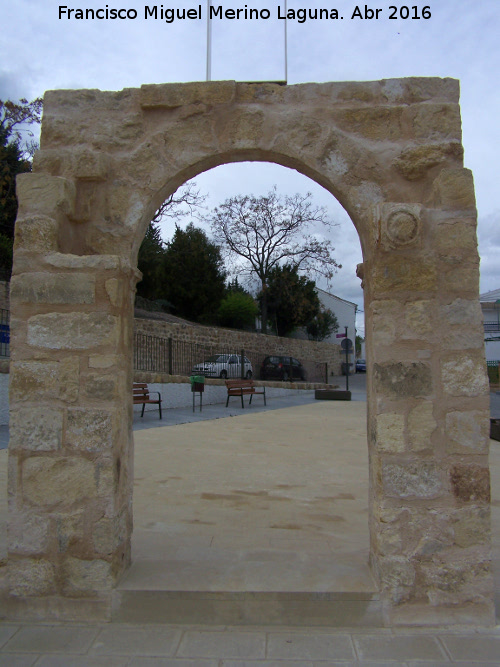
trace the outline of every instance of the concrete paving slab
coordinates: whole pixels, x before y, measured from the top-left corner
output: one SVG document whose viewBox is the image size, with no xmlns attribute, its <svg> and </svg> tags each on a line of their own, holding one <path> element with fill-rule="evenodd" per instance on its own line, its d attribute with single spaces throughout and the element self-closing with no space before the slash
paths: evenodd
<svg viewBox="0 0 500 667">
<path fill-rule="evenodd" d="M 191 658 L 204 657 L 235 658 L 264 658 L 266 654 L 266 636 L 264 632 L 238 631 L 227 632 L 213 631 L 199 631 L 185 632 L 178 651 L 179 656 Z"/>
<path fill-rule="evenodd" d="M 407 634 L 396 636 L 383 636 L 375 635 L 355 636 L 354 642 L 357 655 L 362 660 L 374 659 L 379 660 L 396 661 L 404 661 L 408 659 L 430 661 L 445 661 L 447 656 L 437 639 L 431 636 Z"/>
<path fill-rule="evenodd" d="M 123 626 L 113 626 L 102 629 L 89 650 L 89 655 L 93 656 L 100 655 L 132 655 L 173 656 L 181 640 L 182 634 L 180 630 L 171 628 L 160 628 L 150 625 L 137 627 Z"/>
<path fill-rule="evenodd" d="M 54 653 L 82 654 L 87 652 L 99 632 L 97 628 L 78 626 L 65 627 L 54 625 L 42 625 L 22 626 L 5 645 L 2 649 L 4 653 L 43 653 L 47 652 Z"/>
<path fill-rule="evenodd" d="M 0 655 L 0 667 L 32 667 L 35 663 L 38 657 L 31 654 L 11 654 L 9 655 Z"/>
<path fill-rule="evenodd" d="M 439 636 L 448 653 L 453 660 L 472 661 L 496 661 L 500 665 L 500 636 L 494 637 L 473 637 L 445 636 Z"/>
<path fill-rule="evenodd" d="M 268 657 L 276 659 L 337 660 L 354 660 L 356 656 L 351 638 L 348 634 L 343 635 L 336 633 L 332 634 L 326 633 L 322 634 L 296 633 L 276 633 L 269 637 L 267 649 Z"/>
<path fill-rule="evenodd" d="M 67 655 L 60 656 L 52 654 L 41 656 L 36 663 L 36 667 L 129 667 L 130 663 L 130 657 L 126 656 L 117 656 L 95 657 L 88 655 L 83 656 Z"/>
</svg>

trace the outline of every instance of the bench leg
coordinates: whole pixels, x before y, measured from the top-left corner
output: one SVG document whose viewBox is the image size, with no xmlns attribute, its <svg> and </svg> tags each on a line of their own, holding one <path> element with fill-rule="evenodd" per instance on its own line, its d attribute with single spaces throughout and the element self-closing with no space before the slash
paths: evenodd
<svg viewBox="0 0 500 667">
<path fill-rule="evenodd" d="M 226 408 L 228 407 L 229 397 L 230 397 L 228 393 L 226 404 Z"/>
<path fill-rule="evenodd" d="M 243 393 L 241 393 L 241 400 L 242 408 L 244 408 Z"/>
<path fill-rule="evenodd" d="M 144 404 L 143 402 L 142 407 L 141 417 L 143 417 L 145 408 L 145 402 Z"/>
<path fill-rule="evenodd" d="M 264 403 L 265 407 L 267 405 L 266 402 L 266 398 L 265 389 L 263 395 L 264 399 Z"/>
<path fill-rule="evenodd" d="M 161 400 L 159 403 L 159 412 L 160 420 L 162 420 L 162 415 Z"/>
<path fill-rule="evenodd" d="M 253 395 L 254 394 L 250 394 L 249 406 L 250 404 L 251 406 Z"/>
</svg>

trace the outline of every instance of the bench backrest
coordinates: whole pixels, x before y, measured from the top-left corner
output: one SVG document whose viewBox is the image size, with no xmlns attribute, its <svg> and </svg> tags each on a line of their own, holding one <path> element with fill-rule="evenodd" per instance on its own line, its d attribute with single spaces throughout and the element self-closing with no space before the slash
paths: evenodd
<svg viewBox="0 0 500 667">
<path fill-rule="evenodd" d="M 232 379 L 224 381 L 228 389 L 235 388 L 246 388 L 244 387 L 252 388 L 254 385 L 254 381 L 251 379 Z"/>
<path fill-rule="evenodd" d="M 142 399 L 149 399 L 149 391 L 147 383 L 133 383 L 133 398 L 141 400 Z"/>
</svg>

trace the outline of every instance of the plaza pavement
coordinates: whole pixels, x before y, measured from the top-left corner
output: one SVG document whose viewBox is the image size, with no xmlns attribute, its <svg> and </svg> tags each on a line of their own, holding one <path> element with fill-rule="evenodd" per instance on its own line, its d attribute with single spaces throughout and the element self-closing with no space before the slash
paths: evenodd
<svg viewBox="0 0 500 667">
<path fill-rule="evenodd" d="M 209 420 L 183 423 L 190 415 L 164 415 L 163 425 L 151 413 L 141 423 L 136 415 L 135 454 L 133 565 L 118 587 L 117 596 L 130 603 L 118 608 L 112 623 L 0 623 L 0 665 L 139 667 L 315 667 L 404 665 L 410 667 L 452 665 L 492 667 L 500 665 L 500 628 L 447 627 L 385 629 L 368 616 L 364 626 L 355 615 L 351 627 L 340 620 L 339 627 L 304 625 L 277 625 L 255 621 L 253 625 L 218 624 L 216 614 L 202 623 L 175 622 L 175 618 L 162 619 L 162 611 L 152 617 L 134 601 L 134 596 L 182 589 L 196 591 L 203 586 L 206 593 L 244 591 L 291 591 L 372 594 L 373 586 L 368 569 L 366 411 L 361 380 L 352 379 L 353 402 L 315 401 L 312 394 L 286 399 L 275 399 L 264 412 L 255 397 L 251 408 L 212 406 L 202 409 Z M 496 572 L 500 569 L 500 443 L 491 440 L 493 545 Z M 5 499 L 6 452 L 0 452 L 0 486 Z M 5 501 L 0 510 L 5 517 Z"/>
</svg>

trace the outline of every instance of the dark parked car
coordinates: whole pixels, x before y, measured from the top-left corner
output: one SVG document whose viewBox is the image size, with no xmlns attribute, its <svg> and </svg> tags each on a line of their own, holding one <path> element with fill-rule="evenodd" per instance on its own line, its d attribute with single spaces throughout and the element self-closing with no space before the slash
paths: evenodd
<svg viewBox="0 0 500 667">
<path fill-rule="evenodd" d="M 356 372 L 366 372 L 366 360 L 364 359 L 358 359 L 356 362 Z"/>
<path fill-rule="evenodd" d="M 306 377 L 305 370 L 300 361 L 292 357 L 286 356 L 267 356 L 262 363 L 260 371 L 260 378 L 263 380 L 280 380 L 285 381 L 298 379 L 305 381 Z"/>
</svg>

